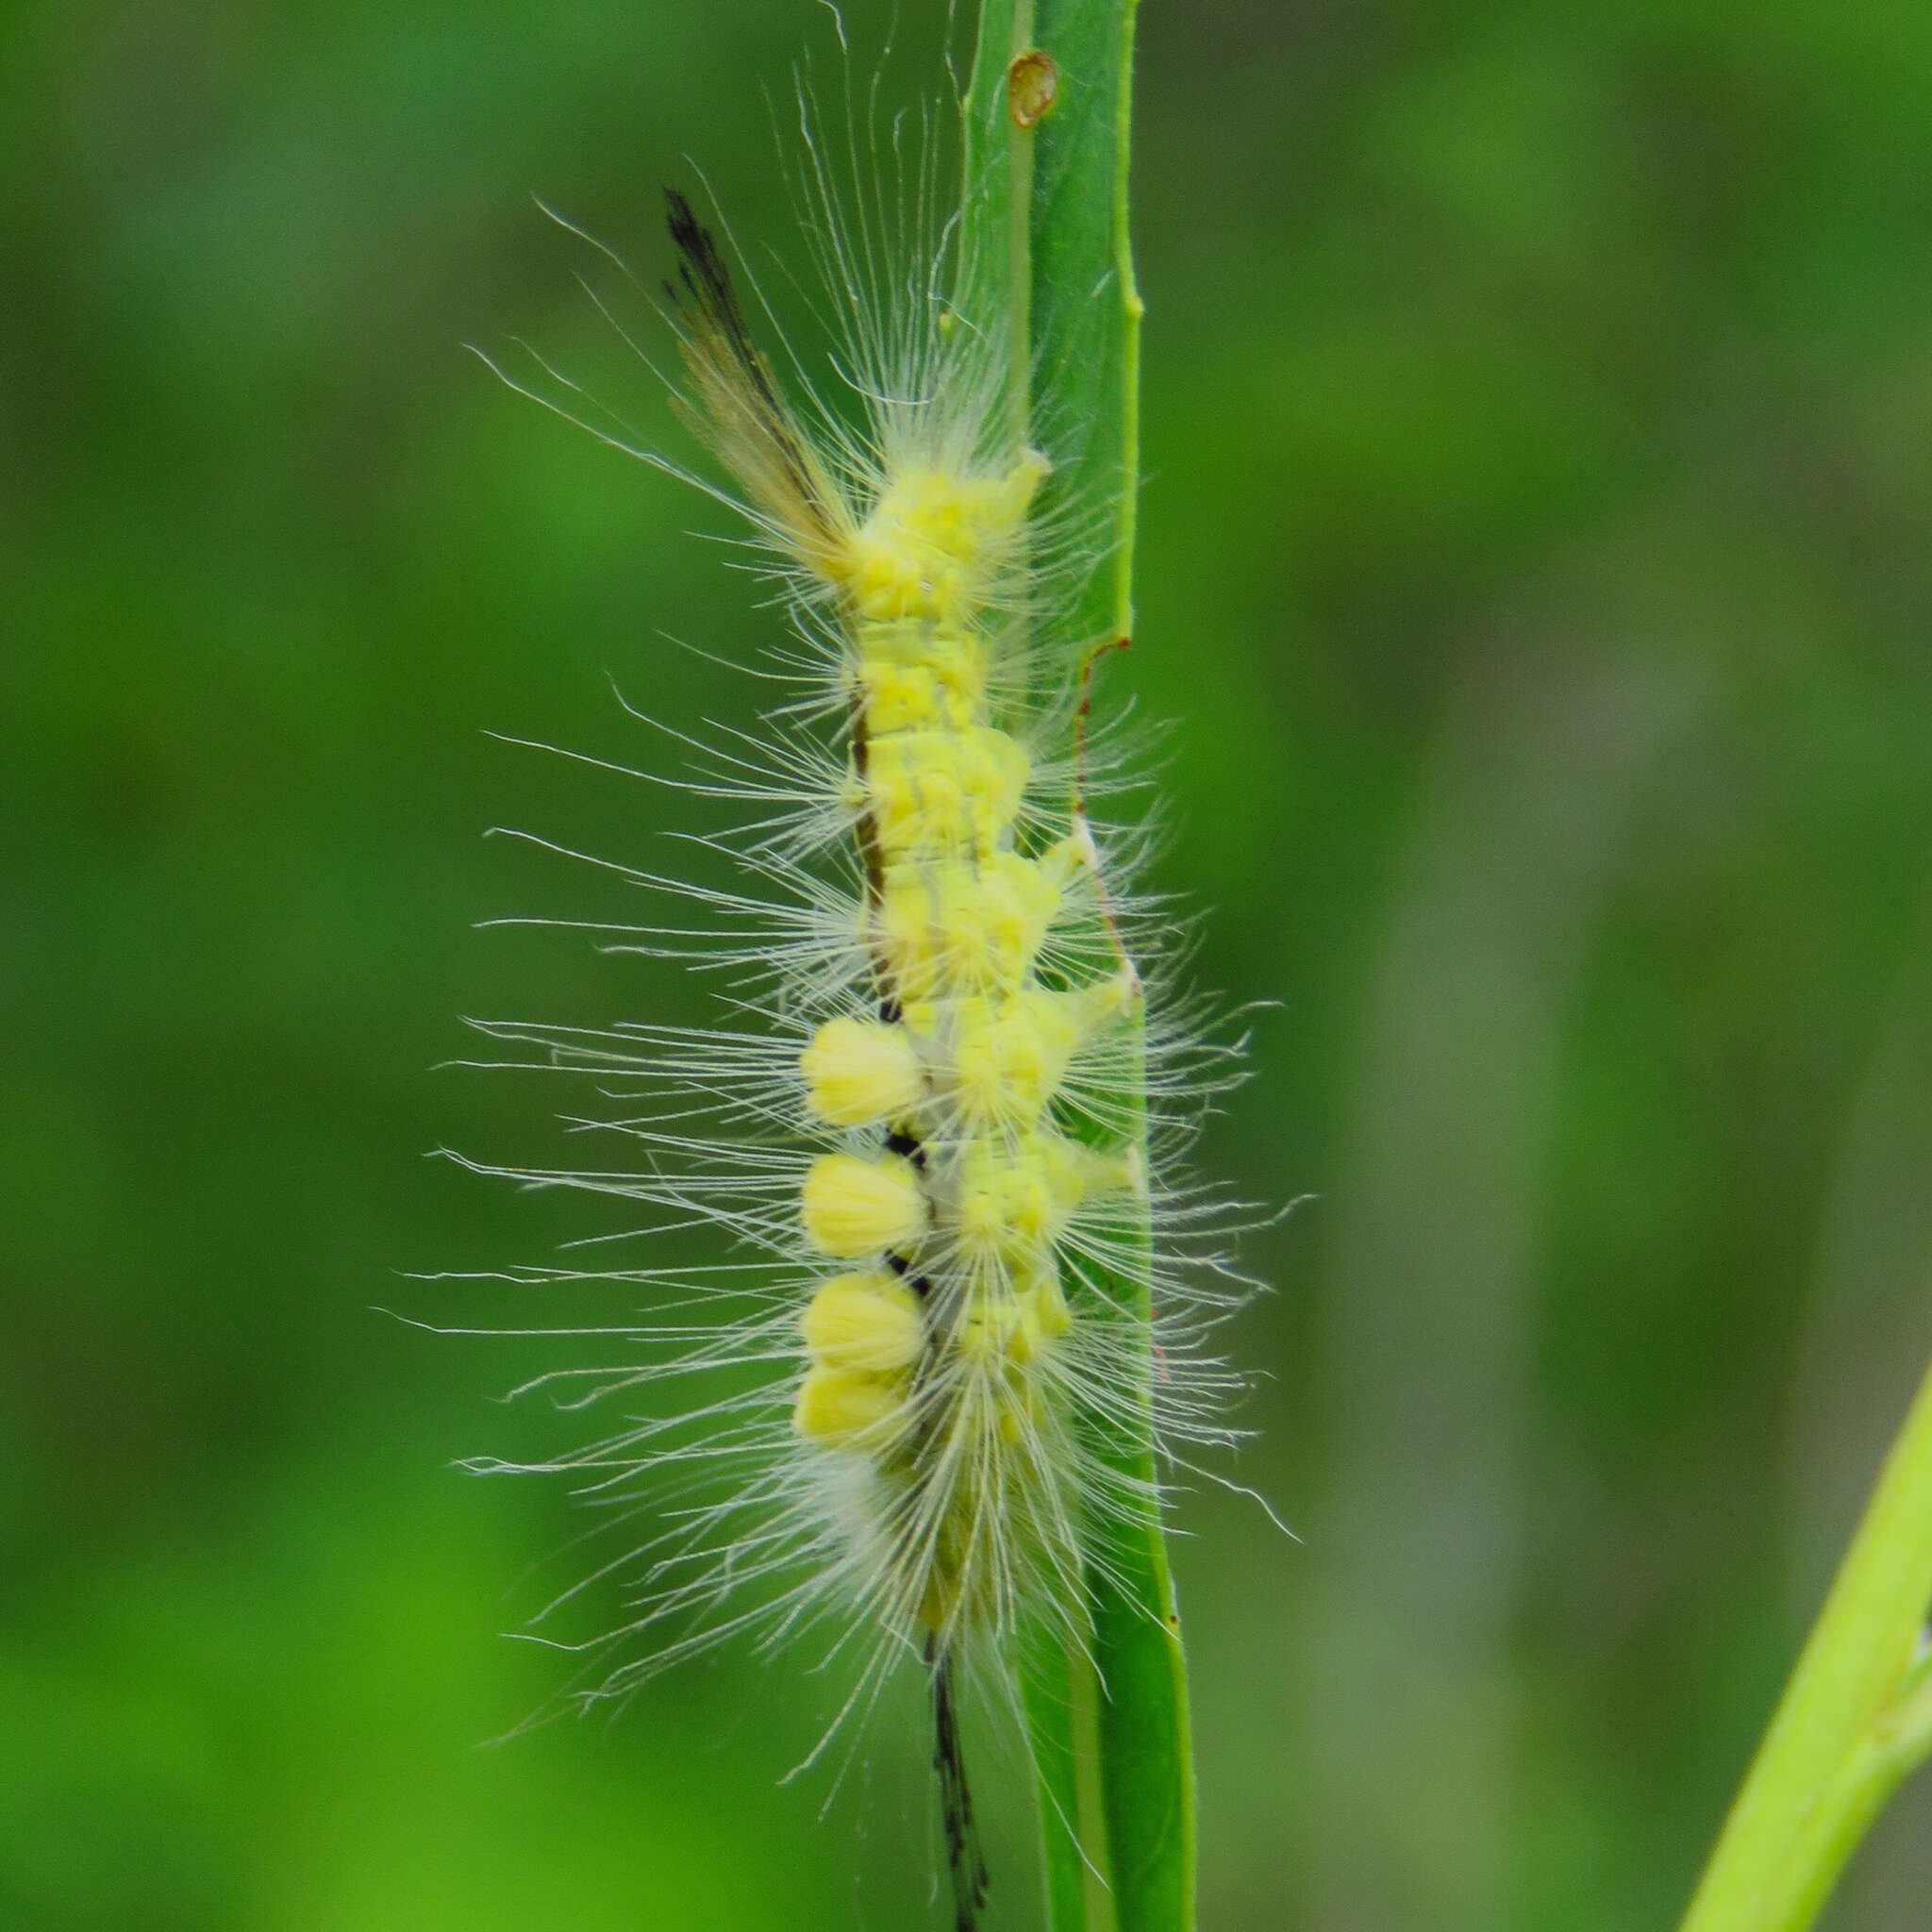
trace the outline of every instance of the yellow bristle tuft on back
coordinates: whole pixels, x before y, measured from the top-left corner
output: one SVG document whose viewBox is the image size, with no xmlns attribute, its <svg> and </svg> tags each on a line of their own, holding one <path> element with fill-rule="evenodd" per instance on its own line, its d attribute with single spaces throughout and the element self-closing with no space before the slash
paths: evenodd
<svg viewBox="0 0 1932 1932">
<path fill-rule="evenodd" d="M 802 1195 L 802 1219 L 808 1241 L 822 1253 L 839 1258 L 859 1258 L 917 1241 L 927 1225 L 928 1205 L 910 1162 L 892 1155 L 874 1161 L 837 1153 L 817 1158 L 808 1173 Z"/>
<path fill-rule="evenodd" d="M 836 1126 L 861 1126 L 909 1111 L 924 1097 L 924 1084 L 920 1058 L 904 1027 L 841 1018 L 823 1025 L 800 1056 L 800 1070 L 806 1082 L 808 1102 L 815 1115 Z"/>
<path fill-rule="evenodd" d="M 818 1288 L 800 1319 L 801 1332 L 812 1362 L 821 1367 L 883 1374 L 910 1370 L 924 1351 L 924 1327 L 915 1296 L 891 1273 L 880 1273 L 838 1275 Z"/>
</svg>

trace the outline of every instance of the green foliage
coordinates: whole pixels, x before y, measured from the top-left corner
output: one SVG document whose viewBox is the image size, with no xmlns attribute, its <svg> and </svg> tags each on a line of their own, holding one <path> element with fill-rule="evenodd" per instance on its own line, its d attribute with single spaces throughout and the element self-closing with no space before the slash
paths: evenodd
<svg viewBox="0 0 1932 1932">
<path fill-rule="evenodd" d="M 1932 821 L 1931 21 L 1923 8 L 1288 7 L 1207 0 L 1142 12 L 1135 231 L 1149 304 L 1137 651 L 1107 665 L 1105 698 L 1187 722 L 1169 743 L 1170 883 L 1211 908 L 1198 976 L 1254 1002 L 1260 1079 L 1211 1126 L 1207 1163 L 1257 1200 L 1319 1196 L 1247 1257 L 1278 1288 L 1233 1338 L 1260 1370 L 1241 1470 L 1308 1538 L 1289 1546 L 1236 1499 L 1189 1495 L 1177 1541 L 1202 1785 L 1201 1920 L 1220 1932 L 1348 1924 L 1652 1932 L 1678 1913 L 1932 1345 L 1923 1288 L 1932 1102 L 1925 828 Z M 543 1348 L 434 1340 L 370 1313 L 535 1326 L 579 1310 L 479 1284 L 412 1285 L 396 1271 L 540 1261 L 586 1217 L 468 1180 L 422 1153 L 558 1157 L 532 1085 L 427 1070 L 472 1046 L 452 1014 L 705 1019 L 707 989 L 560 935 L 469 929 L 496 913 L 636 918 L 622 887 L 476 837 L 502 820 L 648 867 L 676 797 L 492 743 L 494 728 L 638 764 L 662 756 L 611 705 L 606 673 L 656 715 L 742 717 L 740 662 L 780 635 L 691 525 L 726 520 L 505 395 L 457 345 L 526 336 L 682 454 L 654 389 L 570 279 L 585 258 L 529 207 L 531 189 L 659 276 L 659 185 L 696 155 L 751 252 L 791 232 L 768 106 L 814 30 L 820 92 L 841 88 L 828 15 L 812 3 L 94 8 L 30 2 L 0 17 L 0 1923 L 35 1932 L 869 1926 L 933 1924 L 919 1712 L 887 1712 L 822 1825 L 819 1786 L 772 1782 L 817 1737 L 829 1684 L 741 1657 L 658 1686 L 623 1724 L 563 1726 L 485 1752 L 558 1681 L 557 1657 L 504 1642 L 583 1524 L 561 1499 L 457 1477 L 453 1454 L 520 1447 L 523 1418 L 490 1403 Z M 1830 1932 L 1918 1932 L 1932 1830 L 1923 1775 L 1882 1817 L 1829 1909 Z M 1625 739 L 1627 680 L 1660 677 L 1687 707 L 1611 830 L 1572 811 L 1582 754 Z M 859 88 L 894 16 L 888 92 L 932 92 L 939 8 L 843 0 Z M 1530 933 L 1556 860 L 1607 837 L 1565 947 L 1474 953 L 1471 934 Z M 1424 1657 L 1443 1735 L 1504 1738 L 1445 1776 L 1418 1763 L 1403 1656 Z M 1507 727 L 1557 690 L 1589 727 L 1540 763 Z M 1032 1795 L 1006 1819 L 983 1797 L 1001 1872 L 1023 1872 Z M 990 1909 L 1024 1932 L 1036 1907 L 1014 1882 Z"/>
</svg>

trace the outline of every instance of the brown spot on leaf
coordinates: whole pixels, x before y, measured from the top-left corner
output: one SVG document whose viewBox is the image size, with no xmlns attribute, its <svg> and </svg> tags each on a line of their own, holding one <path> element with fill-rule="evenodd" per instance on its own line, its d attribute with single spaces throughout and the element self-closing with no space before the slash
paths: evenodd
<svg viewBox="0 0 1932 1932">
<path fill-rule="evenodd" d="M 1058 71 L 1050 56 L 1037 48 L 1019 55 L 1010 62 L 1008 73 L 1009 111 L 1015 124 L 1025 130 L 1034 127 L 1052 110 L 1058 93 Z"/>
</svg>

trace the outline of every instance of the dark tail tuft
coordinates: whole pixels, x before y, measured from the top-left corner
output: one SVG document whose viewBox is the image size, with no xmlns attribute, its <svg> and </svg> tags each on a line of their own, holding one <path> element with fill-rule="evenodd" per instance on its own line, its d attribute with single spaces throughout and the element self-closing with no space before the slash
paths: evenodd
<svg viewBox="0 0 1932 1932">
<path fill-rule="evenodd" d="M 824 487 L 768 363 L 757 346 L 727 262 L 712 230 L 700 222 L 684 193 L 667 187 L 668 230 L 679 256 L 677 280 L 664 285 L 675 322 L 684 341 L 687 360 L 699 379 L 700 402 L 709 412 L 723 441 L 730 442 L 726 423 L 719 416 L 719 396 L 728 391 L 733 400 L 729 412 L 758 448 L 762 460 L 774 465 L 796 509 L 821 536 L 834 525 Z"/>
<path fill-rule="evenodd" d="M 727 264 L 712 232 L 699 222 L 687 197 L 676 189 L 667 189 L 668 229 L 679 256 L 678 285 L 666 288 L 680 314 L 694 310 L 696 320 L 724 340 L 734 358 L 759 391 L 769 393 L 769 379 L 758 354 Z"/>
</svg>

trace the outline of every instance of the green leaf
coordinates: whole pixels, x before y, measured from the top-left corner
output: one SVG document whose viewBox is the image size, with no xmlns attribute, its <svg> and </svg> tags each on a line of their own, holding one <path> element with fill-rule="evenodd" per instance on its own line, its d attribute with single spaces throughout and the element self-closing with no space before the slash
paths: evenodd
<svg viewBox="0 0 1932 1932">
<path fill-rule="evenodd" d="M 1056 428 L 1057 471 L 1048 498 L 1078 505 L 1084 524 L 1099 505 L 1103 556 L 1080 608 L 1081 630 L 1091 641 L 1131 636 L 1133 548 L 1139 476 L 1140 297 L 1133 275 L 1127 201 L 1135 0 L 983 0 L 974 60 L 962 108 L 965 147 L 960 286 L 976 325 L 1005 337 L 1017 441 L 1033 436 L 1036 411 L 1043 411 Z M 1052 64 L 1053 104 L 1031 128 L 1020 125 L 1013 113 L 1009 75 L 1016 58 L 1041 54 Z"/>
<path fill-rule="evenodd" d="M 1132 273 L 1127 195 L 1135 0 L 984 0 L 964 113 L 965 177 L 960 284 L 974 325 L 1004 339 L 1016 441 L 1036 441 L 1046 425 L 1057 467 L 1042 514 L 1067 508 L 1079 526 L 1099 531 L 1099 561 L 1077 604 L 1074 647 L 1091 650 L 1130 638 L 1138 460 L 1140 299 Z M 1022 1667 L 1038 1778 L 1050 1921 L 1055 1932 L 1100 1932 L 1080 1851 L 1107 1874 L 1104 1912 L 1124 1932 L 1189 1932 L 1194 1922 L 1194 1800 L 1185 1663 L 1164 1542 L 1151 1433 L 1150 1232 L 1143 1209 L 1121 1244 L 1144 1262 L 1128 1274 L 1087 1269 L 1083 1289 L 1091 1312 L 1132 1326 L 1142 1364 L 1140 1401 L 1129 1413 L 1085 1417 L 1090 1444 L 1140 1502 L 1090 1556 L 1091 1643 L 1098 1697 L 1082 1697 L 1087 1660 L 1043 1631 L 1028 1634 Z M 1099 1791 L 1081 1780 L 1081 1714 L 1091 1715 Z M 1144 1035 L 1137 1031 L 1134 1066 L 1144 1066 Z"/>
<path fill-rule="evenodd" d="M 1109 1885 L 1120 1932 L 1187 1932 L 1192 1927 L 1195 1859 L 1194 1795 L 1185 1658 L 1165 1547 L 1151 1433 L 1150 1272 L 1113 1274 L 1088 1265 L 1087 1278 L 1102 1307 L 1135 1329 L 1143 1365 L 1140 1400 L 1131 1412 L 1096 1415 L 1087 1423 L 1097 1453 L 1120 1474 L 1137 1502 L 1109 1531 L 1091 1573 L 1094 1658 L 1103 1685 L 1098 1735 Z M 1147 1256 L 1152 1240 L 1143 1212 L 1135 1229 L 1114 1231 Z"/>
<path fill-rule="evenodd" d="M 1081 1785 L 1082 1754 L 1092 1754 L 1092 1707 L 1098 1686 L 1078 1681 L 1077 1673 L 1092 1679 L 1092 1665 L 1076 1652 L 1071 1654 L 1058 1628 L 1038 1622 L 1022 1636 L 1020 1663 L 1024 1712 L 1034 1763 L 1049 1932 L 1089 1932 L 1087 1857 L 1105 1856 L 1098 1841 L 1083 1856 L 1083 1838 L 1099 1830 L 1094 1807 Z"/>
</svg>

